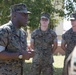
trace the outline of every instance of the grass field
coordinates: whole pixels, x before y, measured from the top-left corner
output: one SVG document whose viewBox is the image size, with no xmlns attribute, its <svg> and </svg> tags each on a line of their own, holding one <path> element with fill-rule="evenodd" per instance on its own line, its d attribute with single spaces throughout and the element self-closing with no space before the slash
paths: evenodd
<svg viewBox="0 0 76 75">
<path fill-rule="evenodd" d="M 54 68 L 54 75 L 61 75 L 62 73 L 63 64 L 64 60 L 64 56 L 54 56 L 54 64 L 53 62 Z M 31 67 L 32 59 L 31 59 L 27 61 L 26 59 L 26 64 L 24 66 L 24 75 L 31 75 L 30 72 L 31 72 L 30 67 Z"/>
</svg>

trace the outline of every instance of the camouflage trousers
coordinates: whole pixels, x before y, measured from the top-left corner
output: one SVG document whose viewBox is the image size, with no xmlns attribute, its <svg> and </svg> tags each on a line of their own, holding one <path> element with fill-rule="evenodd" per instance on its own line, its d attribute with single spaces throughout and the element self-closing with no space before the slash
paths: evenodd
<svg viewBox="0 0 76 75">
<path fill-rule="evenodd" d="M 53 75 L 53 65 L 52 64 L 44 66 L 39 64 L 32 64 L 31 73 L 30 75 Z"/>
<path fill-rule="evenodd" d="M 3 66 L 2 68 L 0 65 L 0 75 L 21 75 L 21 68 L 13 68 L 13 69 L 10 67 Z"/>
<path fill-rule="evenodd" d="M 0 75 L 21 75 L 21 65 L 17 62 L 9 62 L 11 61 L 7 62 L 9 61 L 3 62 L 5 61 L 0 61 Z"/>
<path fill-rule="evenodd" d="M 13 70 L 12 71 L 10 67 L 10 69 L 6 67 L 5 68 L 3 67 L 1 68 L 0 69 L 0 75 L 21 75 L 21 69 L 19 67 L 18 69 L 16 68 Z"/>
</svg>

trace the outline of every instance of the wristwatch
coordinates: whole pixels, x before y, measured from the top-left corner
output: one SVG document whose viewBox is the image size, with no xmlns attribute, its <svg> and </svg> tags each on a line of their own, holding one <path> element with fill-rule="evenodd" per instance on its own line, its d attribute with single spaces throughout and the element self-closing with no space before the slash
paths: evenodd
<svg viewBox="0 0 76 75">
<path fill-rule="evenodd" d="M 22 57 L 24 56 L 20 53 L 18 57 L 20 59 L 24 58 Z"/>
</svg>

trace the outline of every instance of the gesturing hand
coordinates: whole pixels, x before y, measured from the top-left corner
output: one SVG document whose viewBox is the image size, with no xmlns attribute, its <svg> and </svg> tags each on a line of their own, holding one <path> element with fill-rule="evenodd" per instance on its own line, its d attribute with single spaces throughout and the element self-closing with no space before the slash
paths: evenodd
<svg viewBox="0 0 76 75">
<path fill-rule="evenodd" d="M 23 60 L 28 60 L 32 57 L 34 56 L 34 51 L 23 51 L 22 54 L 23 56 Z"/>
</svg>

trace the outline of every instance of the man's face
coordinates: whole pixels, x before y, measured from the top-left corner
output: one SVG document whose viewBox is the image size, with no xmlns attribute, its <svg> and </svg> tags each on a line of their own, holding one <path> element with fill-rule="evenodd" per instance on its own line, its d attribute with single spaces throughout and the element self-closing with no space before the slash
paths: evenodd
<svg viewBox="0 0 76 75">
<path fill-rule="evenodd" d="M 17 12 L 16 17 L 16 19 L 19 25 L 24 26 L 28 25 L 27 24 L 28 18 L 28 13 L 23 13 Z"/>
<path fill-rule="evenodd" d="M 72 27 L 76 27 L 76 20 L 71 20 L 71 23 Z"/>
<path fill-rule="evenodd" d="M 41 26 L 46 27 L 48 27 L 49 21 L 49 19 L 45 18 L 41 18 L 40 22 Z"/>
</svg>

